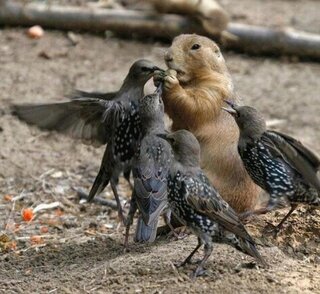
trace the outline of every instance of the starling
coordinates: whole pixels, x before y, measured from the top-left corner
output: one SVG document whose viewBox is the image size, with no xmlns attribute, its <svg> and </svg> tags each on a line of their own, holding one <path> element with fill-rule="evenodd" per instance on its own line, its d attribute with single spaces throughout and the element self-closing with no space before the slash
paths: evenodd
<svg viewBox="0 0 320 294">
<path fill-rule="evenodd" d="M 237 106 L 227 101 L 231 108 L 222 108 L 233 116 L 239 127 L 240 131 L 240 135 L 238 145 L 238 150 L 241 158 L 248 173 L 255 183 L 267 192 L 270 196 L 267 206 L 263 208 L 243 214 L 243 218 L 247 217 L 252 214 L 259 214 L 266 213 L 280 206 L 285 201 L 291 205 L 291 209 L 279 224 L 275 228 L 276 233 L 280 230 L 283 224 L 290 215 L 295 209 L 299 203 L 303 203 L 316 206 L 320 206 L 320 181 L 317 176 L 317 172 L 320 167 L 320 159 L 310 150 L 297 140 L 285 134 L 275 131 L 267 130 L 265 121 L 260 113 L 254 108 L 247 106 Z"/>
<path fill-rule="evenodd" d="M 36 124 L 40 129 L 53 130 L 68 134 L 73 137 L 82 139 L 85 143 L 89 143 L 95 145 L 107 144 L 106 150 L 103 157 L 98 175 L 95 180 L 88 197 L 89 202 L 97 194 L 101 193 L 108 184 L 110 182 L 118 207 L 118 214 L 121 221 L 124 221 L 122 209 L 116 187 L 120 173 L 125 171 L 127 175 L 130 174 L 132 157 L 135 153 L 140 136 L 140 121 L 138 100 L 144 96 L 144 85 L 153 75 L 155 71 L 160 69 L 151 62 L 147 60 L 138 60 L 131 67 L 121 87 L 118 92 L 114 93 L 99 94 L 98 98 L 92 97 L 97 93 L 78 92 L 79 95 L 91 96 L 89 97 L 74 98 L 69 102 L 38 105 L 15 105 L 13 111 L 18 117 L 30 124 Z"/>
<path fill-rule="evenodd" d="M 157 136 L 157 133 L 165 133 L 164 114 L 164 106 L 161 96 L 162 86 L 160 83 L 155 93 L 145 96 L 139 100 L 139 112 L 141 124 L 141 140 L 137 151 L 132 163 L 134 184 L 133 193 L 129 215 L 127 221 L 127 228 L 125 246 L 127 246 L 129 228 L 132 223 L 134 212 L 138 208 L 141 215 L 138 220 L 135 241 L 144 242 L 152 242 L 156 239 L 157 226 L 159 215 L 163 212 L 167 205 L 167 179 L 171 161 L 172 155 L 170 144 Z"/>
<path fill-rule="evenodd" d="M 173 214 L 198 237 L 198 244 L 196 247 L 180 266 L 190 263 L 192 257 L 203 244 L 204 246 L 204 256 L 199 265 L 193 274 L 193 278 L 205 272 L 203 268 L 213 249 L 213 242 L 228 244 L 245 253 L 257 259 L 261 264 L 266 265 L 256 248 L 255 242 L 248 233 L 235 212 L 211 185 L 208 179 L 200 167 L 200 146 L 196 138 L 189 132 L 185 130 L 181 130 L 170 134 L 159 134 L 159 136 L 166 140 L 171 144 L 174 155 L 174 159 L 169 172 L 168 183 L 168 200 L 169 206 Z"/>
</svg>

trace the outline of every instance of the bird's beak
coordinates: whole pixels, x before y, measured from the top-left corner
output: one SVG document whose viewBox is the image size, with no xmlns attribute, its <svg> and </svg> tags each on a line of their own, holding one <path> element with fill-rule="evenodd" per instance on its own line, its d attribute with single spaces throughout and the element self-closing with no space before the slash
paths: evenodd
<svg viewBox="0 0 320 294">
<path fill-rule="evenodd" d="M 236 116 L 237 115 L 237 111 L 235 109 L 222 107 L 223 110 L 227 112 L 233 116 Z"/>
<path fill-rule="evenodd" d="M 222 109 L 230 114 L 235 117 L 237 116 L 237 112 L 235 108 L 236 105 L 232 102 L 228 100 L 224 100 L 224 102 L 230 106 L 232 108 L 228 108 L 222 107 Z"/>
<path fill-rule="evenodd" d="M 168 135 L 164 133 L 159 134 L 155 135 L 157 136 L 167 141 L 168 141 Z"/>
<path fill-rule="evenodd" d="M 156 89 L 155 94 L 159 96 L 160 98 L 162 96 L 163 88 L 163 82 L 160 82 L 157 88 Z"/>
<path fill-rule="evenodd" d="M 224 100 L 224 102 L 234 109 L 236 105 L 234 105 L 236 104 L 228 100 Z"/>
<path fill-rule="evenodd" d="M 161 133 L 162 134 L 157 134 L 157 136 L 165 140 L 171 145 L 173 142 L 174 141 L 173 138 L 171 138 L 169 134 Z"/>
<path fill-rule="evenodd" d="M 164 70 L 156 66 L 155 65 L 152 69 L 152 73 L 153 72 L 157 71 L 164 72 Z"/>
</svg>

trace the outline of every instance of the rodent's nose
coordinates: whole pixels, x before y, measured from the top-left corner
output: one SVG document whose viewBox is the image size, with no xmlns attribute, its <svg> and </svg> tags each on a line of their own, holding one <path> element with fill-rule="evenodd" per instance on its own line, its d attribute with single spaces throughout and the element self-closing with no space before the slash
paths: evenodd
<svg viewBox="0 0 320 294">
<path fill-rule="evenodd" d="M 173 61 L 173 57 L 170 51 L 167 51 L 165 54 L 164 58 L 166 62 L 170 62 Z"/>
</svg>

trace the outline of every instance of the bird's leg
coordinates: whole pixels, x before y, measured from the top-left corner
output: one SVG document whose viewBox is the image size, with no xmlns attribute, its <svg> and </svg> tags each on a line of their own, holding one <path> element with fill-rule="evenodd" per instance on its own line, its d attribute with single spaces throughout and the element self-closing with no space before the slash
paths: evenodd
<svg viewBox="0 0 320 294">
<path fill-rule="evenodd" d="M 130 180 L 131 169 L 124 171 L 123 175 L 126 180 L 128 183 L 131 190 L 133 190 L 133 186 Z"/>
<path fill-rule="evenodd" d="M 273 228 L 269 231 L 274 233 L 274 237 L 278 236 L 277 235 L 281 230 L 283 226 L 283 225 L 285 222 L 296 208 L 297 208 L 298 204 L 293 203 L 292 205 L 291 203 L 291 207 L 289 211 L 285 216 L 280 222 L 279 224 L 275 226 L 270 223 L 267 223 Z"/>
<path fill-rule="evenodd" d="M 124 218 L 122 206 L 120 200 L 117 190 L 116 184 L 114 180 L 112 179 L 111 178 L 110 182 L 113 193 L 117 204 L 118 214 L 119 221 L 126 225 L 125 216 Z"/>
<path fill-rule="evenodd" d="M 135 200 L 133 195 L 132 198 L 130 202 L 130 207 L 126 221 L 125 239 L 124 242 L 124 251 L 127 252 L 128 250 L 128 243 L 130 227 L 132 225 L 134 216 L 137 209 L 137 205 Z"/>
<path fill-rule="evenodd" d="M 180 239 L 182 239 L 186 237 L 186 234 L 182 235 L 177 233 L 174 228 L 171 223 L 171 212 L 168 208 L 168 210 L 163 216 L 165 223 L 170 229 L 173 234 L 177 240 Z"/>
<path fill-rule="evenodd" d="M 190 264 L 191 262 L 191 260 L 193 256 L 198 250 L 202 245 L 201 239 L 199 237 L 198 239 L 198 243 L 196 247 L 185 260 L 181 263 L 175 265 L 177 268 L 185 266 L 186 264 Z"/>
<path fill-rule="evenodd" d="M 265 214 L 269 212 L 274 209 L 275 205 L 269 203 L 268 206 L 251 211 L 249 211 L 239 214 L 239 217 L 241 221 L 243 221 L 248 218 L 254 215 L 258 215 Z"/>
<path fill-rule="evenodd" d="M 208 244 L 207 242 L 204 247 L 204 256 L 200 263 L 194 272 L 193 271 L 192 278 L 194 279 L 199 276 L 204 275 L 206 272 L 206 270 L 204 270 L 204 265 L 210 256 L 213 250 L 213 248 L 212 244 Z"/>
<path fill-rule="evenodd" d="M 251 211 L 247 211 L 243 213 L 240 214 L 239 217 L 241 220 L 242 221 L 254 215 L 259 215 L 267 213 L 272 209 L 270 209 L 267 207 L 264 208 L 260 208 L 256 210 Z"/>
</svg>

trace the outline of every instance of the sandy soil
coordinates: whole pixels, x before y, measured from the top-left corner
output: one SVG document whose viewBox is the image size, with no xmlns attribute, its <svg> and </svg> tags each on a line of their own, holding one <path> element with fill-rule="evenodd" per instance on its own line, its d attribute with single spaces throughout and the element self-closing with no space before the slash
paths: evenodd
<svg viewBox="0 0 320 294">
<path fill-rule="evenodd" d="M 162 65 L 162 53 L 167 44 L 145 43 L 80 34 L 80 44 L 72 46 L 65 33 L 47 31 L 45 37 L 38 41 L 27 39 L 24 29 L 0 29 L 0 99 L 1 103 L 0 124 L 0 293 L 210 293 L 215 292 L 236 293 L 320 293 L 320 212 L 302 207 L 295 212 L 282 233 L 275 239 L 264 231 L 267 221 L 275 223 L 286 213 L 286 209 L 255 219 L 247 226 L 258 242 L 260 251 L 271 266 L 265 270 L 252 264 L 252 259 L 224 245 L 217 245 L 208 263 L 209 275 L 192 282 L 188 276 L 194 266 L 177 270 L 172 264 L 183 259 L 196 244 L 194 235 L 178 241 L 165 238 L 159 239 L 154 245 L 130 244 L 130 252 L 123 253 L 123 228 L 117 226 L 116 213 L 110 209 L 96 204 L 80 204 L 73 188 L 81 187 L 88 190 L 94 179 L 104 150 L 86 146 L 58 134 L 42 132 L 20 122 L 9 114 L 8 108 L 11 103 L 59 101 L 73 88 L 88 90 L 113 90 L 118 88 L 130 64 L 139 57 L 149 58 Z M 280 119 L 284 121 L 275 128 L 295 136 L 320 153 L 320 124 L 319 87 L 320 65 L 315 63 L 290 63 L 286 58 L 276 59 L 255 58 L 226 52 L 225 56 L 238 94 L 245 102 L 254 106 L 263 112 L 268 120 Z M 298 28 L 316 32 L 320 31 L 319 20 L 320 3 L 316 1 L 259 1 L 245 0 L 243 7 L 236 1 L 221 1 L 234 17 L 251 23 L 271 25 L 277 25 L 277 19 L 288 25 L 294 16 Z M 60 208 L 39 212 L 34 220 L 28 223 L 22 221 L 20 209 L 60 201 Z M 122 179 L 119 189 L 124 201 L 130 196 L 130 191 Z M 22 196 L 15 202 L 8 201 L 9 196 Z M 106 197 L 112 199 L 112 193 L 107 188 Z M 248 13 L 248 7 L 255 7 Z"/>
</svg>

